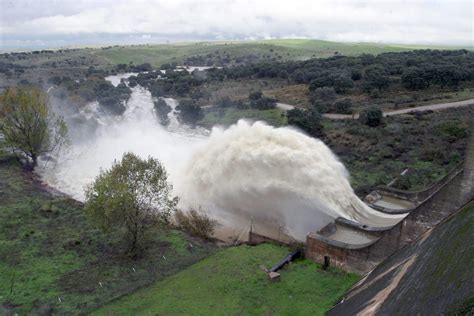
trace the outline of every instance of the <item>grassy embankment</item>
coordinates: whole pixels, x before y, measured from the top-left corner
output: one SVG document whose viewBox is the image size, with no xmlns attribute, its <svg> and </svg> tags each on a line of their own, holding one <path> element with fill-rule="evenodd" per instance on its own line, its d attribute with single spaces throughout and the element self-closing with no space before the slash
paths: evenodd
<svg viewBox="0 0 474 316">
<path fill-rule="evenodd" d="M 50 195 L 14 161 L 2 161 L 0 165 L 0 314 L 78 314 L 90 312 L 110 301 L 177 272 L 190 265 L 210 255 L 216 250 L 216 246 L 190 237 L 179 231 L 158 229 L 149 236 L 150 240 L 140 259 L 133 261 L 124 255 L 119 237 L 109 237 L 94 228 L 86 219 L 79 203 L 63 197 Z"/>
<path fill-rule="evenodd" d="M 113 301 L 105 310 L 110 311 L 119 309 L 121 314 L 157 311 L 168 313 L 214 314 L 231 313 L 286 313 L 293 311 L 303 314 L 323 314 L 359 277 L 335 270 L 323 271 L 315 264 L 304 261 L 294 263 L 282 273 L 282 282 L 274 284 L 269 282 L 259 265 L 271 266 L 288 253 L 289 249 L 270 245 L 254 247 L 243 246 L 225 249 L 209 257 L 217 249 L 213 244 L 205 243 L 175 230 L 156 230 L 150 236 L 148 246 L 139 260 L 134 261 L 121 254 L 123 245 L 117 237 L 104 235 L 93 227 L 85 218 L 80 203 L 61 196 L 53 196 L 42 188 L 39 183 L 22 170 L 18 162 L 6 159 L 3 153 L 0 162 L 0 280 L 0 314 L 18 313 L 23 314 L 74 314 L 89 313 Z M 127 295 L 138 290 L 137 294 Z"/>
<path fill-rule="evenodd" d="M 286 315 L 323 315 L 343 294 L 351 286 L 358 280 L 359 276 L 335 270 L 324 271 L 318 265 L 308 261 L 298 261 L 281 271 L 281 282 L 271 283 L 261 268 L 262 264 L 268 267 L 276 263 L 289 252 L 287 248 L 264 244 L 255 247 L 243 246 L 228 248 L 166 279 L 107 305 L 95 314 L 100 315 L 120 314 L 135 315 L 263 315 L 271 314 Z"/>
</svg>

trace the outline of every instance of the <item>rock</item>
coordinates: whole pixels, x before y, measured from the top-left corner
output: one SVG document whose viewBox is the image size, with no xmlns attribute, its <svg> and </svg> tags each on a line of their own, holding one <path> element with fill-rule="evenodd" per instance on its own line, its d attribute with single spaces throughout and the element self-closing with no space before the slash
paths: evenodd
<svg viewBox="0 0 474 316">
<path fill-rule="evenodd" d="M 268 275 L 269 279 L 273 282 L 279 281 L 280 279 L 280 274 L 276 272 L 269 272 Z"/>
</svg>

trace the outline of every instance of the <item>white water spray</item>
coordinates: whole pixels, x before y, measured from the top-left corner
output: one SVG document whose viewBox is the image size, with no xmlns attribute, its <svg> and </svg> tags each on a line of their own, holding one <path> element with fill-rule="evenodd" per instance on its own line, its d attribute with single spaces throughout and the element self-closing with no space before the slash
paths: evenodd
<svg viewBox="0 0 474 316">
<path fill-rule="evenodd" d="M 166 128 L 159 124 L 153 111 L 153 101 L 149 92 L 142 88 L 135 87 L 123 116 L 119 118 L 108 117 L 99 112 L 96 104 L 91 104 L 78 115 L 92 126 L 96 127 L 95 131 L 83 137 L 74 137 L 70 152 L 54 165 L 50 164 L 40 172 L 45 180 L 54 187 L 80 200 L 84 198 L 84 186 L 93 181 L 101 169 L 110 167 L 114 159 L 120 159 L 124 152 L 131 151 L 143 157 L 152 156 L 161 160 L 168 170 L 175 194 L 181 198 L 181 207 L 202 206 L 223 225 L 222 234 L 244 238 L 252 222 L 257 232 L 279 239 L 284 233 L 303 241 L 308 231 L 316 231 L 339 216 L 372 226 L 390 226 L 399 221 L 402 217 L 382 214 L 367 207 L 354 193 L 350 185 L 348 172 L 324 143 L 290 128 L 274 128 L 259 122 L 253 124 L 242 121 L 228 129 L 214 128 L 211 134 L 205 129 L 192 129 L 178 123 L 174 113 L 170 113 L 170 125 Z M 165 99 L 173 109 L 177 103 L 172 99 Z M 121 80 L 112 76 L 111 83 L 118 84 Z"/>
</svg>

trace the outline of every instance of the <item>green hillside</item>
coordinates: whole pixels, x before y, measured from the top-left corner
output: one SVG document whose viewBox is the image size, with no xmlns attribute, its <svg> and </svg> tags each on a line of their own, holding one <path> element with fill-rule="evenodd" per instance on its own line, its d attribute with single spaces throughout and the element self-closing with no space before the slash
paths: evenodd
<svg viewBox="0 0 474 316">
<path fill-rule="evenodd" d="M 280 39 L 276 40 L 248 41 L 204 42 L 194 42 L 170 44 L 126 46 L 117 46 L 95 50 L 96 54 L 103 57 L 113 64 L 131 62 L 138 64 L 147 62 L 155 66 L 159 66 L 165 63 L 175 62 L 181 64 L 188 56 L 205 55 L 216 52 L 232 58 L 254 55 L 260 60 L 275 59 L 280 61 L 330 57 L 337 53 L 343 55 L 359 55 L 364 53 L 377 54 L 388 52 L 397 52 L 425 48 L 454 49 L 454 47 L 441 47 L 394 45 L 370 43 L 345 43 L 306 39 Z"/>
</svg>

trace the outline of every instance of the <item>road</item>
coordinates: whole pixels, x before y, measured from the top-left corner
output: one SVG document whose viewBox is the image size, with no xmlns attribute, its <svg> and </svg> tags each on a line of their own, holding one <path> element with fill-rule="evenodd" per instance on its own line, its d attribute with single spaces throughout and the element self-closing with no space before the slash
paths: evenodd
<svg viewBox="0 0 474 316">
<path fill-rule="evenodd" d="M 410 108 L 384 112 L 384 116 L 390 116 L 410 113 L 413 112 L 421 112 L 431 110 L 439 110 L 443 109 L 461 107 L 465 106 L 474 105 L 474 99 L 470 99 L 468 100 L 459 101 L 455 102 L 443 103 L 427 105 Z M 360 116 L 357 114 L 352 115 L 342 114 L 333 114 L 327 113 L 322 116 L 331 119 L 356 119 Z M 281 103 L 277 103 L 277 107 L 284 110 L 290 110 L 294 108 L 294 106 L 287 104 Z"/>
</svg>

